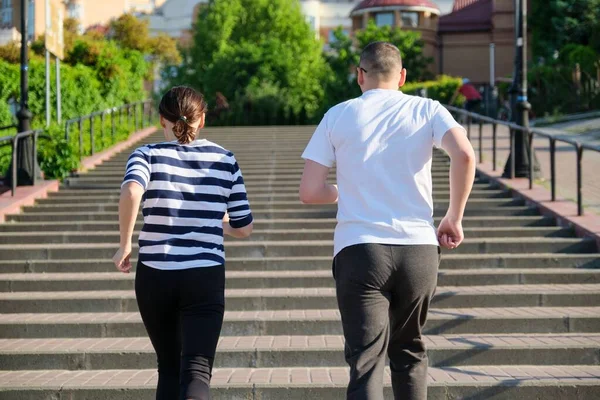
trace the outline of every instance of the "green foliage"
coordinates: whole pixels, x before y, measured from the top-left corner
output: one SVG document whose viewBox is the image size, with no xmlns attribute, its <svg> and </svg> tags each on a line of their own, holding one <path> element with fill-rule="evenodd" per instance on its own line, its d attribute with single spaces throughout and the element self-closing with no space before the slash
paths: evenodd
<svg viewBox="0 0 600 400">
<path fill-rule="evenodd" d="M 149 24 L 147 20 L 141 20 L 131 14 L 124 14 L 111 22 L 110 26 L 112 33 L 112 38 L 120 44 L 123 48 L 140 52 L 140 53 L 152 55 L 156 60 L 171 64 L 179 64 L 182 60 L 175 39 L 165 34 L 161 34 L 155 37 L 150 37 L 149 28 Z"/>
<path fill-rule="evenodd" d="M 600 0 L 533 0 L 530 21 L 533 38 L 533 54 L 535 58 L 542 57 L 551 60 L 555 51 L 560 51 L 565 45 L 570 44 L 592 45 L 594 50 L 598 53 L 600 52 Z"/>
<path fill-rule="evenodd" d="M 194 33 L 194 42 L 182 66 L 170 69 L 176 72 L 169 83 L 191 85 L 204 92 L 211 103 L 218 91 L 230 100 L 231 112 L 221 118 L 221 123 L 245 123 L 242 121 L 277 121 L 281 123 L 295 123 L 315 118 L 324 97 L 323 82 L 328 70 L 321 49 L 321 43 L 317 40 L 303 16 L 298 3 L 287 0 L 213 0 L 200 12 Z M 268 114 L 273 114 L 267 118 L 260 117 Z M 253 116 L 243 115 L 249 113 L 257 114 Z"/>
<path fill-rule="evenodd" d="M 407 94 L 415 95 L 419 89 L 427 89 L 427 97 L 433 99 L 437 100 L 444 104 L 449 104 L 455 92 L 462 84 L 462 78 L 453 77 L 445 75 L 437 77 L 437 80 L 412 83 L 407 84 L 400 89 Z M 460 105 L 465 100 L 459 98 L 456 105 Z"/>
<path fill-rule="evenodd" d="M 327 98 L 323 106 L 323 111 L 338 103 L 360 95 L 361 91 L 355 79 L 355 69 L 359 62 L 361 50 L 374 41 L 387 41 L 397 46 L 401 52 L 403 59 L 403 66 L 407 69 L 410 81 L 420 81 L 433 77 L 427 67 L 433 60 L 423 56 L 423 49 L 424 45 L 419 32 L 410 31 L 389 27 L 379 27 L 371 20 L 366 29 L 356 32 L 355 42 L 339 27 L 334 32 L 334 40 L 330 45 L 332 50 L 325 56 L 332 72 L 325 83 Z"/>
<path fill-rule="evenodd" d="M 38 152 L 38 161 L 46 179 L 62 179 L 68 176 L 79 167 L 79 159 L 72 146 L 65 140 L 62 126 L 55 124 L 45 129 L 45 134 L 49 135 L 50 139 L 41 139 Z"/>
<path fill-rule="evenodd" d="M 369 44 L 376 41 L 385 41 L 394 44 L 400 50 L 403 60 L 403 67 L 407 69 L 410 79 L 419 81 L 432 78 L 432 74 L 427 68 L 433 61 L 433 59 L 423 56 L 424 43 L 421 38 L 421 33 L 388 26 L 379 27 L 375 24 L 374 20 L 370 20 L 366 28 L 357 32 L 356 39 L 360 50 Z"/>
</svg>

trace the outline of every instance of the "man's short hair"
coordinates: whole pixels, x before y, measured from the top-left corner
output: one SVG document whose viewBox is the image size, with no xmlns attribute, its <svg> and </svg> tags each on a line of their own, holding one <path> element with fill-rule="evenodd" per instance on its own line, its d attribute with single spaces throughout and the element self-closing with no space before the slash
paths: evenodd
<svg viewBox="0 0 600 400">
<path fill-rule="evenodd" d="M 394 45 L 390 43 L 382 41 L 369 43 L 363 50 L 360 57 L 360 66 L 365 69 L 369 75 L 377 76 L 382 79 L 388 79 L 392 78 L 394 73 L 402 70 L 402 58 L 399 49 Z"/>
</svg>

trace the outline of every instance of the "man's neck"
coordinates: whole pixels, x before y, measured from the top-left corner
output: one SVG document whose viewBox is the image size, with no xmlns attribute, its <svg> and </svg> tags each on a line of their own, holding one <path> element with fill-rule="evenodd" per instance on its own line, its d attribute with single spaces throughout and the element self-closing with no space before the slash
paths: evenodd
<svg viewBox="0 0 600 400">
<path fill-rule="evenodd" d="M 362 88 L 363 92 L 364 93 L 371 90 L 397 90 L 400 88 L 395 84 L 383 83 L 379 83 L 374 85 L 365 86 Z"/>
</svg>

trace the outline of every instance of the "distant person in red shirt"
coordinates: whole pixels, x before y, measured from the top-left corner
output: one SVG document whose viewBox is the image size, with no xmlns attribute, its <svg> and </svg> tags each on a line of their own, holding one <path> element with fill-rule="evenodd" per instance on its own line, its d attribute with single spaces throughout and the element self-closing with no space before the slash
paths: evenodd
<svg viewBox="0 0 600 400">
<path fill-rule="evenodd" d="M 466 98 L 465 109 L 470 112 L 477 111 L 482 101 L 482 97 L 478 90 L 470 82 L 470 80 L 465 78 L 462 85 L 457 89 L 452 98 L 450 104 L 454 103 L 459 94 L 461 94 Z"/>
</svg>

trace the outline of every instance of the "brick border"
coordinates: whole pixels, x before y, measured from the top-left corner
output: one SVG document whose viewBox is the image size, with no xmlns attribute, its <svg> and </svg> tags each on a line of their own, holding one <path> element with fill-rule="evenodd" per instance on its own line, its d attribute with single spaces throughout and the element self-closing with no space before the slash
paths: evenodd
<svg viewBox="0 0 600 400">
<path fill-rule="evenodd" d="M 510 191 L 514 197 L 523 198 L 527 204 L 537 207 L 543 215 L 556 218 L 558 224 L 565 227 L 571 227 L 575 229 L 576 233 L 579 237 L 589 237 L 596 240 L 600 249 L 600 216 L 592 213 L 586 213 L 582 216 L 577 216 L 577 206 L 575 202 L 562 198 L 558 198 L 553 203 L 551 200 L 551 192 L 545 188 L 534 183 L 533 189 L 529 189 L 529 182 L 528 178 L 522 178 L 510 179 L 502 178 L 502 171 L 493 171 L 492 163 L 486 162 L 477 165 L 477 169 L 479 176 L 486 178 L 495 183 L 502 188 Z"/>
<path fill-rule="evenodd" d="M 36 200 L 48 197 L 49 193 L 58 191 L 60 184 L 59 180 L 49 180 L 41 183 L 35 186 L 25 186 L 17 187 L 14 198 L 11 194 L 10 190 L 0 194 L 0 223 L 4 223 L 7 215 L 19 213 L 23 207 L 33 205 Z M 83 159 L 80 168 L 77 172 L 84 172 L 94 168 L 103 162 L 129 147 L 151 135 L 157 131 L 157 127 L 153 126 L 131 134 L 128 139 L 92 156 Z"/>
</svg>

